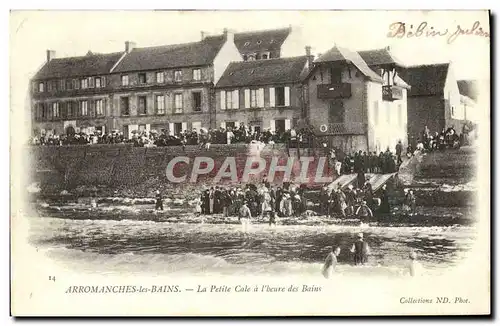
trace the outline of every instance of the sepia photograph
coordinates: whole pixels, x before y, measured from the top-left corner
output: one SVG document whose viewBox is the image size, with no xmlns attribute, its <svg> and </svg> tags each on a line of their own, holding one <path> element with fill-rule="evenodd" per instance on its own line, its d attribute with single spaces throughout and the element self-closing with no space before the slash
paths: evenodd
<svg viewBox="0 0 500 326">
<path fill-rule="evenodd" d="M 344 316 L 487 315 L 491 314 L 490 217 L 490 14 L 489 10 L 363 11 L 336 10 L 314 11 L 199 11 L 165 10 L 137 11 L 14 11 L 10 12 L 10 165 L 11 316 Z"/>
</svg>

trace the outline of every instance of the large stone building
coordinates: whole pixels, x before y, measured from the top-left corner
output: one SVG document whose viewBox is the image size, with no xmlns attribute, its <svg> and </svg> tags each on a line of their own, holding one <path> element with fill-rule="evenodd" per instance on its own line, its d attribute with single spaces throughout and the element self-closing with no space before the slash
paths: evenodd
<svg viewBox="0 0 500 326">
<path fill-rule="evenodd" d="M 167 129 L 171 133 L 177 133 L 182 130 L 204 127 L 208 128 L 217 126 L 215 119 L 215 94 L 214 87 L 230 62 L 279 58 L 284 53 L 290 55 L 297 44 L 300 31 L 290 28 L 239 33 L 235 34 L 226 29 L 222 35 L 206 36 L 202 31 L 202 39 L 197 42 L 151 47 L 139 48 L 132 42 L 126 42 L 125 51 L 108 54 L 94 54 L 90 52 L 86 56 L 55 59 L 55 51 L 47 51 L 47 61 L 32 79 L 31 92 L 31 103 L 34 134 L 47 133 L 68 133 L 119 130 L 129 137 L 133 130 Z"/>
<path fill-rule="evenodd" d="M 220 127 L 237 127 L 242 123 L 248 126 L 253 130 L 263 131 L 267 129 L 278 132 L 283 132 L 295 126 L 302 115 L 304 109 L 302 95 L 302 80 L 307 72 L 312 56 L 305 56 L 282 58 L 231 63 L 217 84 L 215 118 Z"/>
<path fill-rule="evenodd" d="M 202 41 L 183 44 L 129 49 L 127 55 L 112 69 L 110 77 L 110 84 L 114 91 L 112 96 L 113 108 L 111 119 L 113 129 L 123 130 L 124 135 L 129 135 L 134 130 L 167 129 L 170 134 L 177 134 L 184 130 L 214 127 L 215 123 L 212 119 L 213 87 L 231 61 L 239 61 L 241 57 L 234 43 L 234 34 L 226 30 L 224 35 L 206 37 Z"/>
<path fill-rule="evenodd" d="M 408 96 L 408 132 L 413 142 L 416 142 L 422 133 L 426 125 L 432 133 L 439 132 L 444 128 L 453 127 L 459 132 L 461 131 L 466 118 L 465 107 L 462 103 L 463 99 L 460 94 L 458 86 L 451 63 L 443 63 L 441 64 L 420 65 L 408 67 L 402 71 L 403 79 L 408 82 L 411 86 Z"/>
<path fill-rule="evenodd" d="M 392 60 L 381 60 L 376 56 L 380 51 L 365 55 L 370 58 L 371 68 L 357 52 L 337 46 L 317 58 L 305 81 L 306 91 L 306 119 L 317 135 L 335 147 L 347 152 L 356 150 L 371 151 L 379 151 L 384 150 L 388 147 L 393 149 L 399 139 L 404 140 L 406 135 L 406 107 L 404 103 L 408 86 L 398 75 L 396 69 L 397 64 Z"/>
<path fill-rule="evenodd" d="M 98 129 L 104 132 L 111 127 L 107 118 L 112 114 L 112 87 L 109 78 L 109 71 L 126 53 L 97 54 L 89 53 L 83 57 L 55 58 L 55 51 L 47 51 L 47 58 L 46 62 L 35 75 L 31 82 L 31 107 L 33 134 L 46 133 L 50 134 L 73 133 L 82 131 L 89 132 Z"/>
</svg>

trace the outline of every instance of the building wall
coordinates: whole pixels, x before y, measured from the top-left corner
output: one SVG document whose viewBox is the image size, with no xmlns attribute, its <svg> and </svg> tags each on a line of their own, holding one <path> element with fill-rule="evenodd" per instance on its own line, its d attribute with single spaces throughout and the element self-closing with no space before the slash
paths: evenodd
<svg viewBox="0 0 500 326">
<path fill-rule="evenodd" d="M 445 128 L 454 127 L 457 132 L 461 132 L 463 125 L 465 121 L 465 115 L 461 113 L 463 108 L 458 87 L 457 81 L 454 74 L 453 66 L 454 65 L 450 64 L 444 90 L 444 108 Z"/>
<path fill-rule="evenodd" d="M 31 99 L 31 118 L 32 124 L 31 131 L 33 135 L 40 135 L 42 130 L 49 131 L 54 134 L 65 134 L 67 127 L 71 126 L 78 132 L 81 128 L 90 127 L 100 127 L 104 126 L 105 131 L 112 129 L 111 117 L 112 107 L 110 96 L 106 94 L 95 94 L 95 95 L 68 97 L 45 97 L 42 99 Z M 55 118 L 50 114 L 48 118 L 41 119 L 37 117 L 37 105 L 40 103 L 44 103 L 49 106 L 51 112 L 52 112 L 52 103 L 57 102 L 67 102 L 71 101 L 77 103 L 82 100 L 88 100 L 88 116 L 79 116 L 63 117 L 62 107 L 60 105 L 60 117 Z M 96 116 L 90 112 L 90 100 L 103 100 L 103 116 Z M 80 110 L 78 106 L 76 110 Z"/>
<path fill-rule="evenodd" d="M 432 133 L 436 132 L 440 132 L 445 125 L 444 112 L 444 99 L 438 95 L 433 96 L 426 96 L 408 97 L 408 126 L 409 142 L 413 144 L 421 137 L 421 133 L 426 125 Z"/>
<path fill-rule="evenodd" d="M 221 122 L 239 122 L 248 125 L 253 125 L 260 126 L 262 131 L 271 128 L 271 120 L 290 120 L 290 126 L 293 127 L 295 121 L 301 117 L 301 112 L 302 102 L 301 98 L 302 94 L 302 86 L 299 84 L 282 84 L 284 85 L 260 86 L 253 86 L 234 88 L 225 88 L 216 90 L 215 99 L 215 106 L 216 110 L 215 117 L 217 127 L 220 127 Z M 270 92 L 270 87 L 289 87 L 290 91 L 290 105 L 286 107 L 271 107 Z M 263 89 L 264 97 L 264 107 L 260 108 L 245 108 L 245 89 Z M 238 109 L 231 109 L 221 110 L 221 91 L 232 91 L 238 89 L 239 104 Z"/>
<path fill-rule="evenodd" d="M 346 134 L 359 133 L 353 126 L 368 123 L 367 110 L 367 105 L 369 98 L 367 101 L 367 89 L 366 82 L 363 75 L 354 67 L 350 65 L 350 75 L 348 67 L 343 69 L 341 79 L 342 83 L 351 83 L 351 97 L 347 98 L 339 98 L 338 101 L 342 102 L 344 109 L 344 122 L 346 126 Z M 309 107 L 307 109 L 307 114 L 309 122 L 314 129 L 318 134 L 325 135 L 331 134 L 330 131 L 324 132 L 320 132 L 320 126 L 324 124 L 329 124 L 330 120 L 329 114 L 330 104 L 333 100 L 318 99 L 317 89 L 318 85 L 325 84 L 330 84 L 331 80 L 331 70 L 327 67 L 318 67 L 309 77 L 307 81 Z M 364 134 L 366 134 L 366 128 L 364 128 Z"/>
<path fill-rule="evenodd" d="M 369 118 L 368 127 L 369 150 L 378 152 L 385 151 L 389 146 L 390 150 L 395 150 L 395 146 L 398 140 L 402 140 L 403 144 L 407 144 L 407 124 L 408 119 L 407 110 L 407 90 L 403 87 L 403 97 L 401 100 L 389 101 L 382 101 L 382 85 L 377 83 L 368 82 L 368 114 Z"/>
<path fill-rule="evenodd" d="M 213 64 L 214 77 L 213 81 L 216 85 L 220 78 L 229 64 L 230 62 L 237 61 L 242 61 L 242 57 L 234 43 L 234 34 L 229 34 L 226 41 L 215 58 Z"/>
<path fill-rule="evenodd" d="M 292 26 L 290 32 L 288 36 L 283 43 L 281 47 L 281 57 L 287 57 L 300 56 L 305 54 L 305 46 L 308 45 L 304 43 L 305 41 L 302 30 L 302 28 L 298 25 Z"/>
<path fill-rule="evenodd" d="M 186 123 L 186 129 L 190 131 L 193 122 L 200 122 L 202 127 L 210 128 L 210 87 L 192 86 L 194 87 L 183 87 L 164 89 L 149 90 L 149 91 L 118 92 L 114 94 L 112 99 L 113 107 L 113 129 L 124 130 L 124 126 L 133 125 L 149 125 L 148 129 L 168 129 L 170 123 Z M 147 115 L 138 114 L 138 96 L 146 96 L 147 100 Z M 165 114 L 158 114 L 156 108 L 156 95 L 163 95 L 165 103 Z M 183 98 L 183 113 L 175 113 L 175 94 L 182 94 Z M 201 111 L 194 111 L 193 104 L 193 92 L 201 92 Z M 121 97 L 129 97 L 129 106 L 130 112 L 129 116 L 122 115 L 121 106 Z"/>
</svg>

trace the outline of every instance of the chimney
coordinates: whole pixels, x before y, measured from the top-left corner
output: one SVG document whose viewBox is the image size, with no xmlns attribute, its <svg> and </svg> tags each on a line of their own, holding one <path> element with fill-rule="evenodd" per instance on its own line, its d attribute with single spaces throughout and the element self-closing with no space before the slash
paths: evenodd
<svg viewBox="0 0 500 326">
<path fill-rule="evenodd" d="M 308 65 L 310 69 L 312 66 L 312 64 L 314 60 L 314 56 L 312 55 L 311 54 L 311 46 L 305 46 L 305 48 L 307 59 Z"/>
<path fill-rule="evenodd" d="M 125 51 L 126 53 L 130 53 L 136 46 L 136 43 L 135 42 L 127 41 L 125 43 Z"/>
<path fill-rule="evenodd" d="M 55 58 L 56 56 L 56 52 L 53 50 L 47 50 L 46 52 L 46 56 L 47 62 L 48 62 Z"/>
<path fill-rule="evenodd" d="M 390 46 L 387 46 L 385 49 L 388 51 L 390 51 Z"/>
<path fill-rule="evenodd" d="M 234 32 L 230 30 L 229 30 L 226 28 L 223 29 L 223 34 L 226 41 L 230 42 L 234 42 Z"/>
</svg>

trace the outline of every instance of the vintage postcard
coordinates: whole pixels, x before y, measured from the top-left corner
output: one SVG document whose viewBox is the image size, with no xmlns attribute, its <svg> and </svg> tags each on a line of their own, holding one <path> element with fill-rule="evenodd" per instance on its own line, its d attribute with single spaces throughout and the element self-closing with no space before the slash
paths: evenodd
<svg viewBox="0 0 500 326">
<path fill-rule="evenodd" d="M 15 316 L 366 316 L 389 315 L 490 315 L 490 11 L 12 11 L 10 15 L 11 185 L 11 314 Z"/>
</svg>

